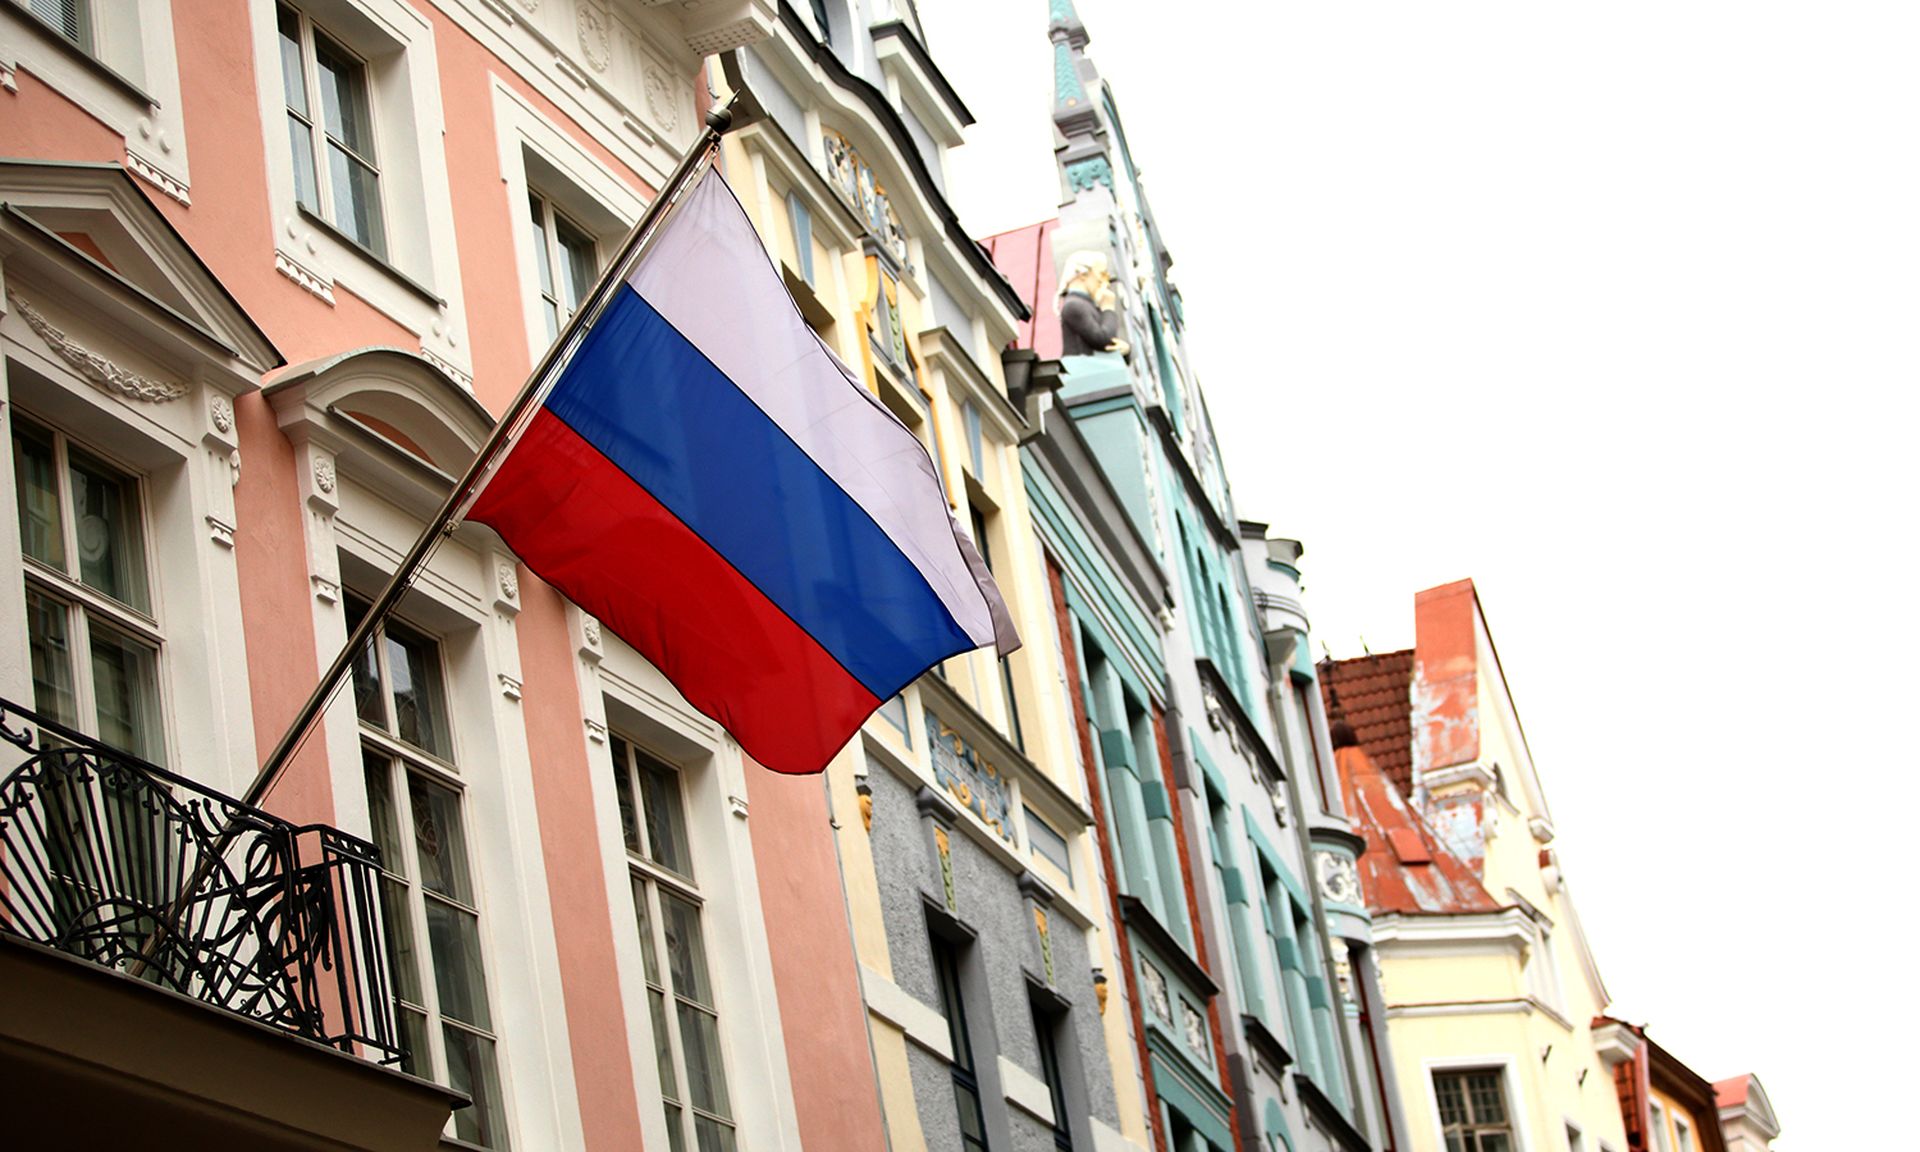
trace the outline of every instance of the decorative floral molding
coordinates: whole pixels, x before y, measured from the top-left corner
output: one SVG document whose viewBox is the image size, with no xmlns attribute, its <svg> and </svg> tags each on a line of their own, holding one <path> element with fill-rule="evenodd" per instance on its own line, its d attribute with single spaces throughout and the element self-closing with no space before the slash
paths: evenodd
<svg viewBox="0 0 1920 1152">
<path fill-rule="evenodd" d="M 210 409 L 211 420 L 216 430 L 223 434 L 229 433 L 233 428 L 234 420 L 234 413 L 231 403 L 224 397 L 214 397 Z"/>
<path fill-rule="evenodd" d="M 31 329 L 63 360 L 89 381 L 103 390 L 126 399 L 150 403 L 164 403 L 187 395 L 186 385 L 154 380 L 117 366 L 103 356 L 78 345 L 12 290 L 8 289 L 7 297 Z"/>
<path fill-rule="evenodd" d="M 519 592 L 516 569 L 511 565 L 502 561 L 497 569 L 498 585 L 502 596 L 508 600 L 516 600 Z"/>
<path fill-rule="evenodd" d="M 337 478 L 335 466 L 332 461 L 323 457 L 315 460 L 313 466 L 313 473 L 315 484 L 321 492 L 331 494 L 335 490 L 337 483 Z"/>
</svg>

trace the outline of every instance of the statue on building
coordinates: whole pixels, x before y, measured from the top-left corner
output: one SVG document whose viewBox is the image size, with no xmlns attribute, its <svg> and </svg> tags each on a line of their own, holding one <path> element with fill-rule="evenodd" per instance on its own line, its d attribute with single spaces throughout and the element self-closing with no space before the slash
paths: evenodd
<svg viewBox="0 0 1920 1152">
<path fill-rule="evenodd" d="M 1130 344 L 1119 336 L 1122 320 L 1116 309 L 1117 300 L 1106 255 L 1093 251 L 1079 251 L 1068 257 L 1061 273 L 1062 285 L 1056 304 L 1061 322 L 1063 355 L 1086 355 L 1114 351 L 1124 357 L 1130 350 Z"/>
</svg>

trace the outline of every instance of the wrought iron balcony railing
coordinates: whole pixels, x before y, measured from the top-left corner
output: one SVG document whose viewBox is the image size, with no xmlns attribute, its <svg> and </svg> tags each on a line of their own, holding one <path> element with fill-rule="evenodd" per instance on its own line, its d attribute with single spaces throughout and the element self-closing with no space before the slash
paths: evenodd
<svg viewBox="0 0 1920 1152">
<path fill-rule="evenodd" d="M 397 1063 L 404 1054 L 394 1021 L 378 893 L 378 854 L 375 845 L 324 825 L 296 826 L 0 699 L 0 912 L 0 931 L 48 946 L 320 1043 L 382 1063 Z"/>
</svg>

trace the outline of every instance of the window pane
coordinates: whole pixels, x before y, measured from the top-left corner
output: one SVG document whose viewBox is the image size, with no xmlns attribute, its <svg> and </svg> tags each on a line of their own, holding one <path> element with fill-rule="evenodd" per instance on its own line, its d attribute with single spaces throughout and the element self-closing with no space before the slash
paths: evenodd
<svg viewBox="0 0 1920 1152">
<path fill-rule="evenodd" d="M 282 78 L 289 110 L 309 119 L 310 115 L 302 65 L 299 20 L 297 13 L 282 4 L 277 11 Z"/>
<path fill-rule="evenodd" d="M 378 191 L 378 177 L 372 168 L 349 156 L 339 145 L 328 142 L 328 164 L 334 202 L 334 224 L 354 240 L 381 258 L 385 257 L 384 236 Z"/>
<path fill-rule="evenodd" d="M 325 125 L 328 135 L 363 158 L 372 159 L 374 155 L 371 121 L 364 67 L 346 51 L 327 37 L 315 32 L 314 47 Z"/>
<path fill-rule="evenodd" d="M 1467 1077 L 1473 1117 L 1476 1123 L 1504 1123 L 1507 1117 L 1498 1073 L 1474 1073 Z"/>
<path fill-rule="evenodd" d="M 694 1120 L 696 1140 L 698 1152 L 734 1152 L 736 1145 L 733 1128 L 709 1117 L 696 1115 Z"/>
<path fill-rule="evenodd" d="M 542 293 L 548 296 L 553 296 L 554 282 L 547 232 L 545 205 L 539 196 L 529 193 L 529 205 L 539 286 Z"/>
<path fill-rule="evenodd" d="M 15 420 L 13 441 L 17 499 L 23 551 L 27 556 L 64 571 L 65 559 L 52 437 L 39 429 Z"/>
<path fill-rule="evenodd" d="M 86 0 L 27 0 L 28 10 L 70 42 L 87 51 L 91 51 L 91 39 Z"/>
<path fill-rule="evenodd" d="M 672 1101 L 678 1101 L 681 1097 L 678 1078 L 673 1060 L 671 1035 L 669 1031 L 664 993 L 656 989 L 649 989 L 650 1014 L 655 1044 L 657 1073 L 663 1098 Z"/>
<path fill-rule="evenodd" d="M 355 659 L 351 675 L 354 689 L 356 712 L 360 719 L 382 730 L 389 730 L 376 650 L 380 641 L 377 634 L 364 644 Z M 364 615 L 367 607 L 349 602 L 349 629 L 356 627 L 360 616 Z"/>
<path fill-rule="evenodd" d="M 716 1018 L 706 1011 L 683 1001 L 678 1004 L 678 1018 L 687 1074 L 690 1102 L 698 1109 L 724 1116 L 731 1115 Z"/>
<path fill-rule="evenodd" d="M 506 1148 L 508 1144 L 493 1041 L 452 1025 L 443 1025 L 450 1087 L 470 1096 L 473 1102 L 470 1107 L 453 1111 L 456 1138 L 491 1148 Z"/>
<path fill-rule="evenodd" d="M 645 883 L 636 877 L 632 879 L 633 896 L 643 954 L 646 980 L 651 984 L 660 985 L 659 965 L 656 953 L 656 945 L 652 929 Z"/>
<path fill-rule="evenodd" d="M 149 605 L 137 486 L 132 479 L 76 449 L 69 448 L 69 474 L 79 562 L 79 576 L 82 583 L 122 603 L 145 612 Z"/>
<path fill-rule="evenodd" d="M 317 188 L 318 184 L 311 126 L 290 113 L 288 119 L 292 164 L 295 180 L 297 202 L 316 214 L 321 210 Z"/>
<path fill-rule="evenodd" d="M 1435 1085 L 1438 1107 L 1443 1125 L 1453 1125 L 1467 1122 L 1459 1077 L 1452 1074 L 1442 1074 L 1435 1077 Z"/>
<path fill-rule="evenodd" d="M 675 994 L 707 1007 L 713 1007 L 698 908 L 681 898 L 662 891 L 660 895 L 669 967 Z"/>
<path fill-rule="evenodd" d="M 155 650 L 90 618 L 93 687 L 99 738 L 104 742 L 156 763 L 162 761 Z"/>
<path fill-rule="evenodd" d="M 617 801 L 625 847 L 636 855 L 642 852 L 638 819 L 630 773 L 631 756 L 629 744 L 617 735 L 610 735 L 609 739 Z"/>
<path fill-rule="evenodd" d="M 418 953 L 405 884 L 384 875 L 381 880 L 382 915 L 385 923 L 388 960 L 394 996 L 413 1005 L 425 1004 L 420 975 L 423 957 Z"/>
<path fill-rule="evenodd" d="M 550 343 L 558 338 L 560 330 L 560 322 L 558 309 L 552 301 L 543 299 L 543 310 L 548 338 Z"/>
<path fill-rule="evenodd" d="M 678 774 L 642 757 L 639 761 L 644 810 L 650 859 L 682 875 L 691 876 L 692 872 L 686 840 L 685 823 L 680 799 Z M 669 913 L 669 930 L 673 924 Z"/>
<path fill-rule="evenodd" d="M 426 889 L 471 907 L 473 902 L 459 808 L 459 797 L 450 790 L 426 780 L 419 774 L 410 773 L 408 779 L 420 879 Z"/>
<path fill-rule="evenodd" d="M 72 656 L 68 638 L 68 606 L 38 591 L 29 584 L 26 591 L 30 661 L 34 693 L 34 708 L 50 719 L 71 726 L 78 724 L 77 708 L 73 688 Z"/>
<path fill-rule="evenodd" d="M 408 743 L 446 759 L 451 758 L 446 722 L 444 695 L 437 644 L 397 624 L 389 624 L 386 637 L 387 670 L 392 682 L 392 694 L 395 716 L 394 732 Z"/>
<path fill-rule="evenodd" d="M 560 300 L 569 314 L 578 308 L 591 288 L 597 264 L 594 243 L 591 238 L 556 216 L 556 232 L 561 263 L 560 286 L 564 294 Z"/>
<path fill-rule="evenodd" d="M 491 1027 L 481 960 L 476 916 L 435 899 L 427 898 L 425 905 L 440 1011 L 443 1016 L 479 1027 Z"/>
<path fill-rule="evenodd" d="M 669 1104 L 663 1108 L 667 1124 L 670 1152 L 685 1152 L 685 1139 L 683 1131 L 683 1113 L 680 1108 Z"/>
<path fill-rule="evenodd" d="M 386 870 L 405 877 L 407 871 L 399 833 L 400 823 L 394 802 L 391 784 L 391 761 L 369 749 L 363 749 L 363 765 L 366 776 L 372 838 L 380 852 L 382 865 Z"/>
<path fill-rule="evenodd" d="M 407 1053 L 401 1063 L 402 1069 L 410 1074 L 432 1080 L 431 1054 L 429 1044 L 428 1019 L 424 1012 L 402 1007 L 397 1013 L 401 1039 Z"/>
<path fill-rule="evenodd" d="M 1479 1134 L 1478 1143 L 1479 1152 L 1511 1152 L 1512 1147 L 1510 1136 L 1503 1132 L 1490 1132 Z"/>
</svg>

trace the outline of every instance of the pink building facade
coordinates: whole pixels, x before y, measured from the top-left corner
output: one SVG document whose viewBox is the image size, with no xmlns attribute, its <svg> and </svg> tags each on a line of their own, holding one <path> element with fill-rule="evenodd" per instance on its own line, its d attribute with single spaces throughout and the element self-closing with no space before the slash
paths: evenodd
<svg viewBox="0 0 1920 1152">
<path fill-rule="evenodd" d="M 0 408 L 14 515 L 0 521 L 0 695 L 223 794 L 241 795 L 264 755 L 579 296 L 698 128 L 707 100 L 705 57 L 767 36 L 775 10 L 767 0 L 698 0 L 690 4 L 540 0 L 0 1 Z M 487 529 L 467 525 L 450 538 L 263 807 L 295 823 L 332 825 L 381 848 L 380 894 L 406 1071 L 472 1098 L 446 1125 L 448 1138 L 495 1148 L 869 1148 L 883 1144 L 872 1063 L 822 781 L 763 772 L 640 657 L 524 570 Z"/>
</svg>

